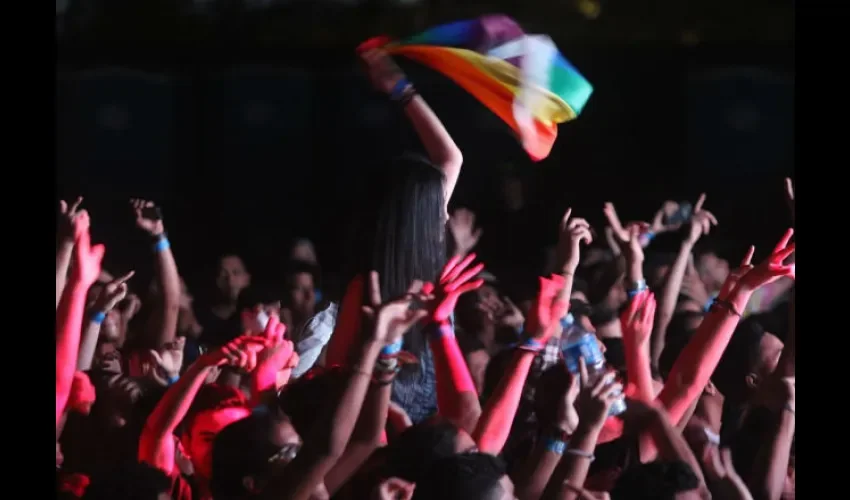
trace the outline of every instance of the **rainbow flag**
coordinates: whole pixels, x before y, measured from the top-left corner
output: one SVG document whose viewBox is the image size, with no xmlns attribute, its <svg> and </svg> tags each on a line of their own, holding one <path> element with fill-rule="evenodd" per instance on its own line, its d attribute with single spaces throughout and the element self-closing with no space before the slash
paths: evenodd
<svg viewBox="0 0 850 500">
<path fill-rule="evenodd" d="M 408 58 L 442 73 L 462 87 L 503 120 L 513 130 L 532 159 L 538 161 L 547 158 L 557 136 L 557 125 L 576 118 L 582 111 L 593 90 L 591 84 L 562 56 L 549 36 L 525 34 L 514 20 L 504 15 L 487 15 L 473 20 L 461 21 L 440 25 L 403 41 L 391 41 L 385 38 L 372 39 L 364 45 L 383 47 L 389 54 Z"/>
</svg>

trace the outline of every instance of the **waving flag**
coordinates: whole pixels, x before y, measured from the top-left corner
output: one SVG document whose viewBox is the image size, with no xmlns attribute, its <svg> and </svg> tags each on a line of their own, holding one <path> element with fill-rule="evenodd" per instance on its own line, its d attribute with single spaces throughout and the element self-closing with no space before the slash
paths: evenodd
<svg viewBox="0 0 850 500">
<path fill-rule="evenodd" d="M 372 39 L 362 46 L 382 46 L 390 54 L 408 58 L 442 73 L 462 87 L 503 120 L 516 133 L 529 156 L 536 161 L 547 158 L 557 136 L 557 124 L 577 118 L 592 93 L 592 86 L 561 54 L 549 36 L 525 34 L 516 22 L 504 15 L 488 15 L 477 19 L 450 23 L 436 27 L 403 41 L 392 42 L 385 38 Z"/>
</svg>

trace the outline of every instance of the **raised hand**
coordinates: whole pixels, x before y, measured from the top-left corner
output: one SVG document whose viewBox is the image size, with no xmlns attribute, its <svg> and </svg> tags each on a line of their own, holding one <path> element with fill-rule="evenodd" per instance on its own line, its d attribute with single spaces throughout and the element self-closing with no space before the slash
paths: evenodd
<svg viewBox="0 0 850 500">
<path fill-rule="evenodd" d="M 780 278 L 784 277 L 795 278 L 795 264 L 787 264 L 782 263 L 795 251 L 795 244 L 789 242 L 794 233 L 794 229 L 788 229 L 769 257 L 744 274 L 738 281 L 738 287 L 743 287 L 750 290 L 755 290 Z"/>
<path fill-rule="evenodd" d="M 284 338 L 286 327 L 280 320 L 277 315 L 272 314 L 267 324 L 263 333 L 263 337 L 265 341 L 265 346 L 259 353 L 257 357 L 257 369 L 268 367 L 276 371 L 295 368 L 291 366 L 293 361 L 297 365 L 298 357 L 294 350 L 294 343 Z"/>
<path fill-rule="evenodd" d="M 726 300 L 728 296 L 737 285 L 741 277 L 743 276 L 753 269 L 751 262 L 755 250 L 755 246 L 750 246 L 739 266 L 731 271 L 717 296 L 718 300 Z"/>
<path fill-rule="evenodd" d="M 134 275 L 134 271 L 130 271 L 125 275 L 113 280 L 107 284 L 105 286 L 98 297 L 95 303 L 94 310 L 105 313 L 110 311 L 127 296 L 128 290 L 127 281 Z"/>
<path fill-rule="evenodd" d="M 247 335 L 243 335 L 223 346 L 207 353 L 201 357 L 202 362 L 208 366 L 229 366 L 240 370 L 244 372 L 249 372 L 253 371 L 257 364 L 257 355 L 266 347 L 266 340 L 264 336 Z"/>
<path fill-rule="evenodd" d="M 105 247 L 100 244 L 92 246 L 91 243 L 89 230 L 90 224 L 88 213 L 83 210 L 76 215 L 77 223 L 82 226 L 75 243 L 72 265 L 72 275 L 75 281 L 85 287 L 89 287 L 98 280 L 101 269 L 101 264 L 105 251 Z"/>
<path fill-rule="evenodd" d="M 650 231 L 657 235 L 666 232 L 678 230 L 681 224 L 665 224 L 665 220 L 668 219 L 678 211 L 680 207 L 679 203 L 667 199 L 662 205 L 660 209 L 656 212 L 650 225 Z"/>
<path fill-rule="evenodd" d="M 374 87 L 383 93 L 390 94 L 394 91 L 397 84 L 405 78 L 404 73 L 387 54 L 383 49 L 368 49 L 359 54 L 365 65 L 367 73 Z"/>
<path fill-rule="evenodd" d="M 577 409 L 580 422 L 592 429 L 601 429 L 607 419 L 611 405 L 622 395 L 623 385 L 615 381 L 615 375 L 613 371 L 599 378 L 593 385 L 589 384 L 589 377 L 586 362 L 582 356 L 579 360 L 580 390 L 577 402 Z"/>
<path fill-rule="evenodd" d="M 542 343 L 554 334 L 556 328 L 560 327 L 560 320 L 567 312 L 569 305 L 568 298 L 560 296 L 565 284 L 565 279 L 558 275 L 553 275 L 549 278 L 539 277 L 540 287 L 537 296 L 530 310 L 525 333 L 535 340 Z"/>
<path fill-rule="evenodd" d="M 60 214 L 58 228 L 59 237 L 61 242 L 73 244 L 79 236 L 81 232 L 88 229 L 88 226 L 80 223 L 78 215 L 86 211 L 78 209 L 83 200 L 83 197 L 79 197 L 69 206 L 65 200 L 60 200 Z"/>
<path fill-rule="evenodd" d="M 579 264 L 580 256 L 580 247 L 581 243 L 588 245 L 592 243 L 593 239 L 590 226 L 586 220 L 581 218 L 574 218 L 570 219 L 571 213 L 571 208 L 566 211 L 561 221 L 559 229 L 559 237 L 557 247 L 557 257 L 560 268 L 560 272 L 565 273 L 574 274 Z"/>
<path fill-rule="evenodd" d="M 160 350 L 150 350 L 149 354 L 156 366 L 149 373 L 154 380 L 162 385 L 167 385 L 172 381 L 179 377 L 183 365 L 185 341 L 185 337 L 178 337 L 174 341 L 167 344 Z"/>
<path fill-rule="evenodd" d="M 642 346 L 649 342 L 654 322 L 656 307 L 656 300 L 654 294 L 647 291 L 638 294 L 628 303 L 620 318 L 623 337 L 631 339 L 636 346 Z"/>
<path fill-rule="evenodd" d="M 449 218 L 448 227 L 453 237 L 456 247 L 456 255 L 466 256 L 478 243 L 482 234 L 482 229 L 476 227 L 476 221 L 475 214 L 469 210 L 464 208 L 460 208 L 455 210 Z"/>
<path fill-rule="evenodd" d="M 161 215 L 160 209 L 153 202 L 139 199 L 131 199 L 130 204 L 134 214 L 137 227 L 147 233 L 152 237 L 156 237 L 160 235 L 164 232 L 164 226 Z"/>
<path fill-rule="evenodd" d="M 373 271 L 369 273 L 368 289 L 369 305 L 363 305 L 362 311 L 367 321 L 372 327 L 372 340 L 384 344 L 392 344 L 398 340 L 418 322 L 428 316 L 429 311 L 425 309 L 411 309 L 414 299 L 421 299 L 425 297 L 420 293 L 423 287 L 422 283 L 418 281 L 413 282 L 404 296 L 397 299 L 384 302 L 380 292 L 379 277 L 377 272 Z"/>
<path fill-rule="evenodd" d="M 695 244 L 701 236 L 708 234 L 712 226 L 717 225 L 717 218 L 710 212 L 702 208 L 706 199 L 706 194 L 702 193 L 694 206 L 693 212 L 689 221 L 688 233 L 686 237 L 686 242 L 691 245 Z"/>
<path fill-rule="evenodd" d="M 427 302 L 431 320 L 440 323 L 447 321 L 453 312 L 459 297 L 463 294 L 481 287 L 484 283 L 482 279 L 472 279 L 484 269 L 484 264 L 479 264 L 469 268 L 477 256 L 473 253 L 463 258 L 456 256 L 450 259 L 444 267 L 439 280 L 437 288 L 430 284 L 425 284 L 422 288 L 423 293 L 429 295 L 434 291 L 434 297 Z"/>
</svg>

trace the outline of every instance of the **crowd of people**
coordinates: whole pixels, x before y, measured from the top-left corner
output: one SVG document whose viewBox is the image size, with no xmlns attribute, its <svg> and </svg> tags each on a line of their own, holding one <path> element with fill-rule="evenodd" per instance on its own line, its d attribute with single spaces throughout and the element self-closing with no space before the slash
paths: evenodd
<svg viewBox="0 0 850 500">
<path fill-rule="evenodd" d="M 546 263 L 516 263 L 523 240 L 509 235 L 500 255 L 487 256 L 473 212 L 447 209 L 464 160 L 460 150 L 412 84 L 384 52 L 372 50 L 360 55 L 373 84 L 408 117 L 428 156 L 407 155 L 389 159 L 351 210 L 341 294 L 323 290 L 317 253 L 308 240 L 298 240 L 288 251 L 284 275 L 252 273 L 238 253 L 222 253 L 203 303 L 194 301 L 177 264 L 193 258 L 170 246 L 166 213 L 153 201 L 133 199 L 128 208 L 139 231 L 148 237 L 155 271 L 151 284 L 137 282 L 132 271 L 103 268 L 104 246 L 91 242 L 90 229 L 98 217 L 85 211 L 82 198 L 60 203 L 56 268 L 56 460 L 59 498 L 212 500 L 269 499 L 421 500 L 574 499 L 794 499 L 795 363 L 793 228 L 776 237 L 776 247 L 754 261 L 754 247 L 740 249 L 741 259 L 732 266 L 707 245 L 705 237 L 717 223 L 704 194 L 690 203 L 663 202 L 649 222 L 622 222 L 612 202 L 604 204 L 605 227 L 598 231 L 569 209 L 553 232 L 559 237 Z M 794 221 L 793 184 L 786 178 L 787 207 L 776 207 L 776 217 Z M 517 269 L 546 269 L 517 279 Z"/>
</svg>

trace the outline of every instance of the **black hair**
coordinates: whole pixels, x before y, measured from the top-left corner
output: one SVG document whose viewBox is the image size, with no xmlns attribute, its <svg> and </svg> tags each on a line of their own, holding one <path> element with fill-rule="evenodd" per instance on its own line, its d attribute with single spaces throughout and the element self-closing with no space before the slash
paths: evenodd
<svg viewBox="0 0 850 500">
<path fill-rule="evenodd" d="M 341 395 L 343 388 L 344 372 L 342 367 L 334 367 L 327 369 L 320 367 L 314 367 L 298 379 L 290 381 L 283 389 L 278 396 L 278 408 L 288 416 L 297 432 L 303 435 L 309 432 L 318 415 L 322 415 L 328 401 L 336 401 Z"/>
<path fill-rule="evenodd" d="M 545 428 L 556 423 L 558 409 L 563 395 L 565 394 L 569 387 L 572 376 L 564 363 L 559 362 L 545 370 L 541 375 L 535 387 L 534 407 L 534 411 L 541 428 Z"/>
<path fill-rule="evenodd" d="M 436 417 L 409 427 L 387 446 L 387 455 L 384 477 L 397 477 L 411 482 L 418 483 L 426 471 L 437 461 L 455 454 L 455 442 L 459 430 L 451 423 L 446 420 Z"/>
<path fill-rule="evenodd" d="M 589 286 L 587 281 L 579 277 L 574 277 L 573 282 L 572 291 L 573 293 L 577 292 L 582 293 L 586 296 L 588 296 L 589 290 Z"/>
<path fill-rule="evenodd" d="M 319 267 L 317 265 L 307 262 L 299 260 L 289 260 L 284 268 L 283 277 L 288 287 L 288 281 L 298 274 L 309 274 L 313 278 L 314 286 L 319 287 L 320 271 Z"/>
<path fill-rule="evenodd" d="M 606 360 L 606 364 L 620 373 L 626 374 L 626 361 L 624 345 L 622 338 L 600 338 L 600 340 L 606 349 L 604 355 Z"/>
<path fill-rule="evenodd" d="M 612 500 L 639 498 L 649 500 L 673 500 L 676 494 L 693 490 L 699 486 L 699 481 L 691 466 L 680 460 L 674 461 L 655 461 L 644 464 L 636 464 L 625 469 L 618 479 L 614 487 L 610 493 Z"/>
<path fill-rule="evenodd" d="M 161 494 L 169 492 L 171 488 L 171 479 L 163 472 L 147 464 L 132 460 L 123 462 L 114 469 L 108 472 L 96 475 L 87 489 L 83 497 L 84 500 L 111 500 L 115 499 L 130 500 L 157 500 Z"/>
<path fill-rule="evenodd" d="M 761 341 L 765 334 L 765 330 L 759 322 L 757 317 L 749 317 L 741 321 L 736 329 L 727 347 L 723 352 L 711 378 L 715 386 L 724 396 L 725 400 L 731 404 L 741 403 L 747 394 L 745 380 L 747 374 L 751 373 L 759 358 Z"/>
<path fill-rule="evenodd" d="M 237 311 L 241 312 L 247 309 L 249 310 L 259 305 L 269 304 L 280 301 L 283 295 L 279 289 L 274 285 L 270 283 L 261 283 L 253 282 L 240 292 L 237 301 Z"/>
<path fill-rule="evenodd" d="M 394 159 L 374 182 L 369 183 L 364 195 L 359 201 L 360 210 L 358 222 L 349 227 L 353 232 L 353 240 L 350 249 L 360 251 L 349 266 L 349 279 L 373 270 L 379 272 L 381 293 L 385 299 L 401 296 L 415 279 L 430 281 L 435 280 L 446 260 L 445 198 L 443 174 L 425 158 L 417 155 L 405 154 Z M 427 346 L 421 335 L 405 335 L 406 349 L 419 356 Z"/>
<path fill-rule="evenodd" d="M 604 300 L 610 291 L 617 283 L 624 274 L 624 267 L 617 259 L 616 261 L 600 262 L 587 267 L 583 271 L 582 276 L 587 280 L 588 286 L 587 296 L 591 305 L 595 306 Z"/>
<path fill-rule="evenodd" d="M 505 462 L 497 456 L 481 453 L 464 453 L 441 459 L 435 462 L 425 474 L 422 481 L 418 482 L 413 496 L 413 500 L 498 500 L 505 492 L 498 481 L 507 473 Z"/>
<path fill-rule="evenodd" d="M 212 474 L 210 489 L 215 499 L 233 499 L 240 498 L 246 494 L 242 479 L 247 476 L 262 476 L 267 472 L 269 461 L 281 448 L 273 443 L 274 419 L 270 413 L 254 413 L 247 417 L 232 423 L 223 428 L 214 439 L 212 453 Z"/>
</svg>

